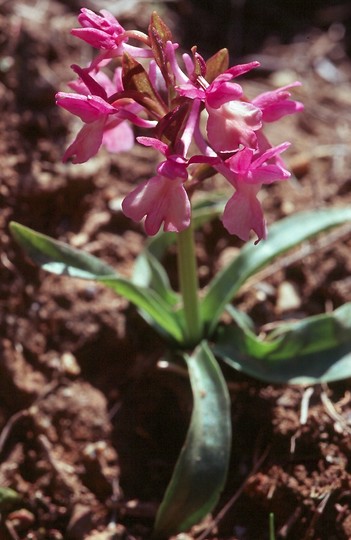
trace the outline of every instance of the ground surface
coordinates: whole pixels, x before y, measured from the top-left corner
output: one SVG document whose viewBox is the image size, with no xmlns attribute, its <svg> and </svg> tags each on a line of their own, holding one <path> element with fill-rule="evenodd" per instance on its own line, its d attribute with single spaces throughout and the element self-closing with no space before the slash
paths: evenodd
<svg viewBox="0 0 351 540">
<path fill-rule="evenodd" d="M 55 92 L 70 78 L 69 64 L 86 62 L 91 52 L 69 34 L 80 6 L 80 2 L 52 0 L 4 2 L 0 6 L 0 261 L 0 486 L 12 488 L 22 496 L 18 504 L 1 505 L 0 540 L 29 540 L 149 538 L 152 522 L 185 435 L 189 412 L 189 393 L 186 380 L 155 368 L 164 346 L 126 302 L 94 284 L 46 275 L 28 263 L 9 237 L 8 222 L 13 219 L 93 253 L 128 275 L 144 241 L 142 229 L 117 212 L 118 202 L 135 182 L 152 174 L 156 156 L 140 147 L 127 154 L 110 157 L 103 153 L 84 166 L 62 165 L 61 156 L 78 125 L 53 105 Z M 180 2 L 158 7 L 178 36 L 182 35 L 191 46 L 198 38 L 208 54 L 214 52 L 210 45 L 236 47 L 232 57 L 256 54 L 263 67 L 245 86 L 249 95 L 299 79 L 304 84 L 298 95 L 307 108 L 298 118 L 285 120 L 271 135 L 275 143 L 289 138 L 294 143 L 287 160 L 297 180 L 268 188 L 263 201 L 269 223 L 301 209 L 351 204 L 351 114 L 350 7 L 348 2 L 316 2 L 307 14 L 298 1 L 289 17 L 283 2 L 272 2 L 263 15 L 255 2 L 232 3 L 232 13 L 211 12 L 206 3 Z M 254 540 L 268 537 L 268 514 L 274 511 L 277 538 L 326 540 L 351 538 L 351 386 L 349 380 L 314 389 L 307 404 L 307 419 L 302 416 L 302 399 L 307 389 L 266 385 L 226 371 L 232 394 L 234 445 L 228 485 L 215 515 L 236 495 L 226 513 L 203 538 Z M 305 253 L 302 260 L 284 260 L 241 292 L 236 302 L 252 316 L 259 328 L 278 320 L 328 311 L 351 299 L 351 234 L 349 226 Z M 225 234 L 220 224 L 215 224 L 199 237 L 199 258 L 203 284 L 240 244 Z M 107 2 L 85 4 L 96 9 L 110 8 L 117 16 L 123 7 L 123 23 L 146 28 L 151 3 Z"/>
</svg>

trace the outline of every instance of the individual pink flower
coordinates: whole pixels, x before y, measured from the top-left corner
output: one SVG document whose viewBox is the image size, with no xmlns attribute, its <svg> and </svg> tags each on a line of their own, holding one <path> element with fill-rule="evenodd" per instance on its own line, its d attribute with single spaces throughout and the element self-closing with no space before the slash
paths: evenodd
<svg viewBox="0 0 351 540">
<path fill-rule="evenodd" d="M 157 149 L 167 158 L 157 166 L 157 175 L 143 182 L 124 199 L 122 206 L 124 214 L 135 221 L 141 221 L 146 215 L 145 224 L 146 233 L 151 236 L 155 235 L 159 230 L 162 224 L 165 231 L 170 232 L 180 232 L 190 225 L 191 208 L 190 203 L 184 184 L 188 177 L 187 168 L 188 162 L 183 155 L 174 153 L 164 142 L 152 137 L 137 137 L 139 144 Z"/>
<path fill-rule="evenodd" d="M 254 105 L 262 110 L 262 120 L 265 122 L 272 122 L 277 120 L 286 115 L 293 114 L 304 109 L 303 105 L 301 102 L 289 99 L 292 94 L 287 90 L 294 87 L 301 86 L 300 82 L 297 81 L 288 85 L 275 90 L 266 92 L 261 94 L 251 101 Z"/>
<path fill-rule="evenodd" d="M 91 10 L 83 7 L 78 17 L 79 22 L 83 28 L 72 29 L 71 33 L 75 36 L 85 41 L 92 46 L 99 49 L 109 50 L 117 48 L 121 41 L 122 41 L 125 30 L 119 23 L 111 13 L 106 10 L 101 10 L 99 15 L 95 13 Z"/>
<path fill-rule="evenodd" d="M 251 63 L 234 66 L 216 77 L 210 85 L 203 77 L 198 77 L 197 81 L 189 81 L 178 86 L 177 90 L 180 95 L 193 99 L 198 98 L 205 102 L 205 106 L 208 114 L 207 128 L 207 134 L 210 145 L 218 152 L 235 152 L 241 144 L 255 149 L 257 145 L 256 133 L 262 126 L 262 112 L 257 106 L 244 100 L 242 87 L 238 83 L 233 82 L 233 78 L 240 76 L 258 66 L 258 62 Z"/>
<path fill-rule="evenodd" d="M 279 180 L 284 180 L 290 177 L 290 172 L 284 168 L 283 162 L 278 156 L 283 152 L 291 145 L 288 141 L 275 147 L 271 147 L 262 153 L 257 155 L 253 149 L 249 148 L 244 148 L 236 153 L 227 160 L 226 163 L 230 170 L 235 173 L 235 188 L 239 183 L 254 184 L 269 184 Z"/>
<path fill-rule="evenodd" d="M 97 153 L 102 144 L 111 152 L 117 152 L 126 151 L 132 148 L 134 143 L 134 136 L 132 128 L 125 119 L 123 112 L 108 102 L 108 95 L 123 89 L 119 71 L 115 73 L 113 82 L 102 72 L 95 73 L 95 79 L 88 73 L 77 66 L 72 66 L 80 77 L 77 82 L 69 83 L 71 87 L 79 92 L 78 94 L 59 92 L 56 96 L 56 103 L 63 108 L 80 117 L 85 124 L 64 154 L 63 161 L 71 159 L 73 163 L 82 163 L 86 161 Z"/>
<path fill-rule="evenodd" d="M 111 13 L 103 9 L 99 11 L 100 15 L 87 8 L 82 8 L 78 20 L 82 27 L 70 30 L 73 35 L 83 40 L 95 48 L 100 50 L 100 53 L 94 58 L 89 67 L 91 71 L 100 65 L 104 65 L 115 57 L 121 57 L 125 51 L 136 57 L 142 57 L 147 58 L 152 56 L 152 52 L 150 48 L 146 48 L 130 45 L 127 42 L 130 37 L 134 38 L 143 43 L 149 45 L 149 40 L 147 35 L 142 32 L 135 30 L 125 30 Z"/>
<path fill-rule="evenodd" d="M 244 148 L 228 159 L 225 163 L 231 174 L 226 174 L 227 178 L 236 190 L 234 194 L 229 200 L 225 207 L 222 218 L 222 222 L 230 234 L 234 234 L 246 242 L 249 238 L 252 229 L 257 235 L 259 240 L 266 237 L 266 226 L 261 205 L 257 197 L 257 193 L 263 184 L 269 184 L 279 180 L 284 180 L 290 177 L 290 173 L 285 168 L 283 162 L 280 157 L 280 154 L 289 147 L 290 143 L 286 142 L 276 147 L 270 148 L 260 154 L 255 153 L 251 148 Z M 221 172 L 225 172 L 223 168 Z"/>
<path fill-rule="evenodd" d="M 172 178 L 158 175 L 141 183 L 138 187 L 125 197 L 122 203 L 122 208 L 125 215 L 135 221 L 140 221 L 146 216 L 144 225 L 146 233 L 151 236 L 155 235 L 159 230 L 163 223 L 163 230 L 169 232 L 179 232 L 185 229 L 189 226 L 191 213 L 190 202 L 186 191 L 184 187 L 182 178 Z"/>
<path fill-rule="evenodd" d="M 56 101 L 57 105 L 80 117 L 85 124 L 78 134 L 73 142 L 67 149 L 63 157 L 63 161 L 71 159 L 73 163 L 83 163 L 96 154 L 103 142 L 107 144 L 111 150 L 116 151 L 128 150 L 134 145 L 134 138 L 131 132 L 129 134 L 130 127 L 126 124 L 120 129 L 121 120 L 116 117 L 113 121 L 113 116 L 118 115 L 118 110 L 98 96 L 73 94 L 69 93 L 59 92 L 56 96 Z M 114 129 L 119 127 L 118 133 Z"/>
</svg>

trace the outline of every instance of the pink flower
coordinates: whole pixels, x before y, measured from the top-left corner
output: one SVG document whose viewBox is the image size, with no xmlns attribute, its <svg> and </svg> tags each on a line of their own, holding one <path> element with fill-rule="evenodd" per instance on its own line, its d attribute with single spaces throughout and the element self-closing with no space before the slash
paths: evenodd
<svg viewBox="0 0 351 540">
<path fill-rule="evenodd" d="M 83 40 L 95 48 L 101 51 L 93 60 L 89 66 L 89 70 L 93 70 L 100 65 L 106 65 L 112 58 L 122 56 L 125 51 L 134 56 L 148 58 L 152 56 L 152 50 L 128 44 L 127 42 L 130 37 L 134 38 L 144 43 L 148 44 L 148 36 L 136 30 L 126 31 L 109 11 L 102 9 L 99 15 L 87 8 L 82 8 L 78 20 L 82 27 L 70 30 L 73 35 Z"/>
<path fill-rule="evenodd" d="M 227 174 L 226 177 L 235 188 L 236 192 L 229 200 L 224 210 L 222 218 L 223 224 L 230 234 L 234 234 L 246 242 L 249 238 L 251 229 L 257 234 L 259 240 L 266 237 L 266 226 L 261 205 L 257 197 L 257 193 L 263 184 L 269 184 L 275 181 L 289 178 L 290 174 L 284 167 L 280 154 L 291 144 L 287 142 L 275 147 L 269 149 L 255 157 L 255 152 L 249 148 L 245 148 L 235 154 L 226 161 L 226 165 L 232 174 Z"/>
<path fill-rule="evenodd" d="M 238 185 L 237 189 L 233 196 L 228 200 L 223 213 L 222 220 L 223 224 L 230 234 L 234 234 L 244 241 L 249 241 L 250 231 L 252 230 L 257 234 L 258 240 L 265 239 L 267 234 L 265 221 L 261 205 L 257 198 L 257 193 L 260 189 L 260 185 L 251 185 L 243 183 Z"/>
<path fill-rule="evenodd" d="M 301 102 L 290 100 L 291 95 L 288 89 L 302 85 L 297 81 L 284 87 L 279 88 L 275 90 L 266 92 L 261 94 L 252 100 L 252 103 L 257 107 L 261 109 L 263 114 L 262 119 L 266 122 L 272 122 L 277 120 L 286 115 L 301 111 L 304 107 Z"/>
<path fill-rule="evenodd" d="M 60 92 L 56 94 L 56 104 L 67 110 L 73 114 L 80 117 L 83 122 L 90 123 L 113 114 L 116 114 L 116 109 L 111 105 L 99 96 L 75 94 L 71 93 Z"/>
<path fill-rule="evenodd" d="M 133 131 L 123 118 L 118 117 L 118 110 L 97 96 L 74 94 L 59 92 L 56 97 L 56 103 L 70 112 L 80 117 L 86 123 L 78 133 L 74 141 L 67 149 L 63 157 L 64 162 L 71 159 L 73 163 L 81 163 L 85 162 L 96 154 L 103 143 L 110 151 L 117 152 L 129 150 L 134 145 L 134 138 Z"/>
<path fill-rule="evenodd" d="M 183 185 L 183 179 L 179 178 L 170 178 L 159 175 L 141 183 L 136 189 L 126 196 L 122 203 L 122 208 L 125 215 L 137 222 L 141 220 L 146 216 L 145 223 L 145 229 L 147 234 L 151 236 L 155 235 L 159 230 L 163 222 L 164 230 L 168 232 L 179 232 L 187 228 L 190 223 L 191 208 L 187 193 Z"/>
<path fill-rule="evenodd" d="M 110 151 L 115 152 L 127 151 L 132 148 L 134 141 L 134 135 L 132 129 L 125 119 L 123 112 L 108 102 L 107 92 L 112 93 L 122 90 L 122 85 L 119 72 L 116 72 L 113 82 L 102 72 L 96 73 L 95 78 L 77 66 L 73 66 L 74 70 L 80 75 L 80 79 L 69 85 L 80 92 L 76 94 L 60 92 L 56 95 L 56 103 L 73 114 L 79 116 L 86 125 L 79 131 L 74 141 L 67 149 L 63 157 L 63 162 L 71 159 L 73 163 L 82 163 L 86 161 L 97 153 L 102 144 Z M 125 109 L 131 108 L 127 105 Z"/>
<path fill-rule="evenodd" d="M 205 91 L 206 95 L 206 104 L 211 108 L 218 108 L 224 104 L 234 100 L 240 99 L 243 95 L 243 91 L 241 87 L 238 83 L 234 83 L 232 79 L 242 75 L 259 66 L 259 62 L 254 61 L 246 64 L 241 64 L 232 67 L 216 77 L 214 80 Z"/>
<path fill-rule="evenodd" d="M 255 152 L 250 148 L 244 148 L 228 159 L 226 163 L 230 170 L 235 173 L 235 188 L 239 183 L 256 184 L 269 184 L 279 180 L 283 180 L 290 177 L 290 173 L 285 169 L 282 161 L 278 156 L 290 146 L 290 142 L 285 142 L 276 147 L 272 147 L 255 157 Z"/>
<path fill-rule="evenodd" d="M 190 203 L 184 184 L 188 177 L 187 170 L 187 160 L 181 155 L 171 153 L 170 149 L 164 142 L 152 137 L 138 137 L 137 141 L 145 146 L 153 147 L 162 153 L 167 159 L 157 166 L 158 174 L 150 179 L 143 182 L 133 191 L 127 195 L 122 204 L 123 211 L 126 216 L 138 222 L 146 216 L 145 223 L 146 233 L 151 236 L 157 234 L 163 222 L 165 232 L 180 232 L 190 225 L 191 208 Z"/>
<path fill-rule="evenodd" d="M 258 66 L 258 61 L 235 66 L 216 77 L 212 83 L 208 84 L 203 77 L 199 77 L 194 83 L 190 81 L 177 87 L 178 94 L 193 99 L 198 98 L 205 102 L 205 106 L 208 113 L 207 134 L 210 145 L 218 152 L 232 152 L 237 150 L 241 144 L 256 149 L 257 143 L 256 131 L 262 128 L 262 113 L 259 107 L 242 99 L 243 95 L 242 87 L 237 83 L 233 82 L 232 79 L 245 73 Z"/>
<path fill-rule="evenodd" d="M 100 49 L 109 50 L 117 48 L 123 38 L 124 30 L 123 28 L 111 13 L 106 10 L 101 10 L 99 15 L 86 8 L 82 8 L 78 20 L 82 27 L 83 28 L 72 29 L 71 33 L 75 36 L 80 38 L 96 48 Z"/>
</svg>

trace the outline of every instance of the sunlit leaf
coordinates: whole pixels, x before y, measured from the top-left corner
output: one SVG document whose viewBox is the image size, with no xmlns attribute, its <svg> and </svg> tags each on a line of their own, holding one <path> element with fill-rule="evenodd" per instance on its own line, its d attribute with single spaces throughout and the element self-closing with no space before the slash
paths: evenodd
<svg viewBox="0 0 351 540">
<path fill-rule="evenodd" d="M 334 208 L 303 212 L 288 217 L 272 225 L 268 233 L 268 238 L 257 245 L 247 243 L 239 254 L 229 265 L 216 275 L 210 284 L 204 297 L 201 306 L 202 317 L 210 333 L 214 330 L 225 307 L 233 298 L 243 284 L 248 278 L 267 265 L 276 257 L 321 232 L 325 230 L 351 220 L 351 207 Z"/>
<path fill-rule="evenodd" d="M 226 479 L 230 453 L 231 439 L 230 401 L 226 384 L 218 365 L 206 342 L 203 342 L 190 357 L 186 358 L 192 388 L 194 404 L 190 424 L 185 443 L 180 455 L 164 498 L 158 512 L 155 527 L 155 537 L 166 537 L 187 530 L 212 511 L 218 500 Z"/>
<path fill-rule="evenodd" d="M 89 254 L 37 232 L 12 221 L 10 228 L 14 238 L 28 256 L 38 265 L 45 270 L 54 274 L 65 275 L 83 279 L 90 279 L 104 284 L 131 302 L 149 316 L 169 339 L 182 342 L 182 330 L 176 314 L 172 312 L 171 307 L 157 292 L 146 287 L 138 286 L 130 280 L 121 276 L 110 266 Z"/>
<path fill-rule="evenodd" d="M 144 250 L 138 257 L 135 263 L 134 267 L 132 280 L 136 285 L 150 288 L 158 293 L 160 297 L 164 299 L 169 304 L 175 306 L 180 300 L 179 295 L 173 291 L 167 274 L 164 268 L 160 263 L 158 259 L 151 254 L 148 250 Z"/>
<path fill-rule="evenodd" d="M 244 319 L 239 320 L 233 312 L 236 324 L 219 328 L 215 338 L 214 352 L 234 368 L 256 378 L 269 382 L 280 383 L 309 384 L 334 381 L 351 377 L 351 303 L 347 303 L 331 313 L 323 314 L 305 318 L 300 321 L 289 323 L 284 323 L 264 340 L 257 337 L 246 324 Z"/>
</svg>

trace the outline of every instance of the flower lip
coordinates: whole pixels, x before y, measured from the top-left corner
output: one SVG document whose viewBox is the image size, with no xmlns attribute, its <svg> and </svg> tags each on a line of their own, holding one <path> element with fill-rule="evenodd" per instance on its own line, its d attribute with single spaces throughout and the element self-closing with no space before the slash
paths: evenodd
<svg viewBox="0 0 351 540">
<path fill-rule="evenodd" d="M 168 232 L 180 232 L 189 226 L 191 211 L 190 202 L 182 181 L 180 178 L 171 179 L 163 176 L 157 175 L 143 182 L 134 190 L 126 196 L 122 203 L 122 208 L 125 215 L 135 221 L 141 221 L 145 216 L 145 230 L 148 235 L 153 236 L 158 232 L 163 223 L 164 230 Z"/>
</svg>

